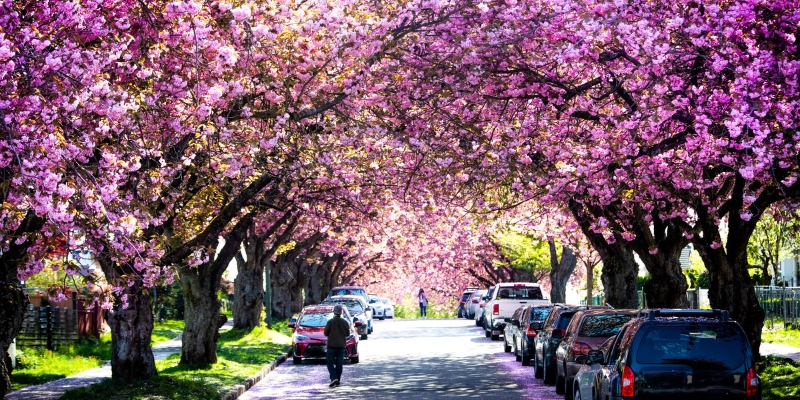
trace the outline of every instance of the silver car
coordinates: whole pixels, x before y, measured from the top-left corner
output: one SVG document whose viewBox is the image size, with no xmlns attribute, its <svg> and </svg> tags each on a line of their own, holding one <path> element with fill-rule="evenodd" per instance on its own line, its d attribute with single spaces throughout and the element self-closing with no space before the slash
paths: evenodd
<svg viewBox="0 0 800 400">
<path fill-rule="evenodd" d="M 488 293 L 488 290 L 478 290 L 471 295 L 467 301 L 466 310 L 466 318 L 471 319 L 475 319 L 477 309 L 479 308 L 479 304 L 482 297 Z"/>
<path fill-rule="evenodd" d="M 372 333 L 371 327 L 372 325 L 372 311 L 360 296 L 350 295 L 343 296 L 334 296 L 323 300 L 320 304 L 342 304 L 346 306 L 355 320 L 362 321 L 364 327 L 358 331 L 361 340 L 368 340 L 368 334 Z"/>
</svg>

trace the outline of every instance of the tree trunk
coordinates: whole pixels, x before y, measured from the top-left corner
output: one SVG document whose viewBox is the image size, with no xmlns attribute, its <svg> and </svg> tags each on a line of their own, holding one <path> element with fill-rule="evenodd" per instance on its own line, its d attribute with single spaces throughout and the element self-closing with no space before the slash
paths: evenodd
<svg viewBox="0 0 800 400">
<path fill-rule="evenodd" d="M 153 317 L 152 308 L 149 296 L 141 292 L 141 285 L 135 285 L 125 289 L 124 294 L 128 294 L 128 307 L 124 309 L 118 301 L 108 314 L 112 337 L 112 379 L 117 382 L 128 383 L 141 380 L 145 380 L 157 375 L 156 367 L 151 345 L 151 338 L 153 327 Z"/>
<path fill-rule="evenodd" d="M 221 303 L 217 298 L 217 294 L 220 277 L 204 276 L 191 269 L 183 269 L 181 275 L 181 283 L 184 290 L 185 312 L 185 326 L 182 338 L 182 345 L 181 364 L 192 364 L 213 363 L 217 362 L 217 343 L 219 336 L 219 328 L 227 321 L 227 317 L 220 313 Z"/>
<path fill-rule="evenodd" d="M 605 302 L 616 308 L 625 308 L 634 309 L 639 308 L 638 295 L 636 285 L 636 278 L 638 274 L 638 266 L 630 249 L 620 242 L 608 243 L 603 236 L 593 231 L 591 227 L 591 217 L 581 204 L 574 200 L 570 200 L 569 208 L 584 234 L 601 258 L 603 265 L 601 277 L 605 293 Z"/>
<path fill-rule="evenodd" d="M 273 316 L 277 318 L 289 318 L 293 315 L 300 312 L 304 304 L 303 293 L 304 281 L 301 280 L 300 269 L 302 263 L 300 260 L 290 259 L 281 254 L 276 262 L 271 275 L 272 283 L 272 308 Z"/>
<path fill-rule="evenodd" d="M 566 286 L 569 279 L 577 264 L 577 259 L 575 254 L 572 249 L 566 246 L 562 246 L 562 253 L 560 261 L 558 259 L 555 242 L 552 240 L 548 241 L 550 251 L 551 263 L 550 279 L 551 285 L 550 301 L 553 303 L 566 303 Z"/>
<path fill-rule="evenodd" d="M 586 291 L 587 305 L 592 305 L 593 298 L 594 294 L 593 292 L 594 270 L 595 264 L 589 261 L 585 262 L 586 271 L 587 287 Z"/>
<path fill-rule="evenodd" d="M 661 251 L 654 255 L 638 253 L 650 273 L 651 279 L 645 284 L 644 289 L 646 303 L 648 308 L 689 308 L 690 304 L 686 295 L 688 285 L 680 264 L 680 256 L 682 249 L 674 247 L 665 251 Z"/>
<path fill-rule="evenodd" d="M 11 390 L 11 371 L 5 361 L 8 348 L 21 329 L 24 317 L 29 303 L 27 295 L 19 283 L 18 274 L 18 268 L 25 260 L 32 239 L 29 239 L 18 245 L 13 239 L 6 250 L 0 253 L 0 350 L 3 356 L 0 365 L 0 400 Z M 44 223 L 43 219 L 38 217 L 32 212 L 28 212 L 15 233 L 16 237 L 40 231 Z"/>
<path fill-rule="evenodd" d="M 264 282 L 264 267 L 255 251 L 247 251 L 247 261 L 241 260 L 238 264 L 238 273 L 234 283 L 234 308 L 233 313 L 234 323 L 234 327 L 240 329 L 250 329 L 259 325 L 261 321 L 261 315 L 263 308 L 263 304 L 264 292 L 263 288 Z"/>
</svg>

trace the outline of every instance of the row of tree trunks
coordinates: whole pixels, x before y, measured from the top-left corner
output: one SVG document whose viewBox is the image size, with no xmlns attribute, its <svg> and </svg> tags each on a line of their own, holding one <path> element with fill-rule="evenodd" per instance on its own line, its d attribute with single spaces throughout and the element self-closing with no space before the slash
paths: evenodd
<svg viewBox="0 0 800 400">
<path fill-rule="evenodd" d="M 577 264 L 577 258 L 574 252 L 570 247 L 562 245 L 562 252 L 560 261 L 557 254 L 556 243 L 551 239 L 548 243 L 550 252 L 551 271 L 549 275 L 551 283 L 550 301 L 554 303 L 566 303 L 566 289 L 567 283 Z"/>
<path fill-rule="evenodd" d="M 304 303 L 304 293 L 309 277 L 307 270 L 310 260 L 316 260 L 319 254 L 317 245 L 326 235 L 318 232 L 303 240 L 296 243 L 293 249 L 277 256 L 271 276 L 272 300 L 272 315 L 278 318 L 288 318 L 302 310 Z"/>
<path fill-rule="evenodd" d="M 6 353 L 11 343 L 20 331 L 26 310 L 29 303 L 27 295 L 21 286 L 18 276 L 19 266 L 25 262 L 28 248 L 33 241 L 29 239 L 19 244 L 12 239 L 7 250 L 0 253 L 0 351 L 2 351 L 2 362 L 0 362 L 0 400 L 11 390 L 11 364 Z M 43 228 L 44 220 L 31 211 L 29 211 L 15 232 L 15 238 L 38 232 Z"/>
</svg>

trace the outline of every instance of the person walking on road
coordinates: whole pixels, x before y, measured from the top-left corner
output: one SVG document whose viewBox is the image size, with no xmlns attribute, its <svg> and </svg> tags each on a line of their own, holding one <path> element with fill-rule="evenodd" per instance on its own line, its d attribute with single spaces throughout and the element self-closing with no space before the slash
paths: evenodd
<svg viewBox="0 0 800 400">
<path fill-rule="evenodd" d="M 341 378 L 343 370 L 343 362 L 346 345 L 346 339 L 350 331 L 349 323 L 341 316 L 343 310 L 342 305 L 338 304 L 333 307 L 334 317 L 328 321 L 324 330 L 324 334 L 327 338 L 327 347 L 326 356 L 327 366 L 331 380 L 329 387 L 339 386 L 341 383 Z"/>
<path fill-rule="evenodd" d="M 420 308 L 420 317 L 424 319 L 428 318 L 427 317 L 427 310 L 428 300 L 422 287 L 419 291 L 418 296 Z"/>
</svg>

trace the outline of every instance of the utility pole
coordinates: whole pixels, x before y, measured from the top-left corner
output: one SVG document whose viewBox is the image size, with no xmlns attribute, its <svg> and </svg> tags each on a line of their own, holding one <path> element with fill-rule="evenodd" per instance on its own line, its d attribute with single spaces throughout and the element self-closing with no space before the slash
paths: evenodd
<svg viewBox="0 0 800 400">
<path fill-rule="evenodd" d="M 265 288 L 266 296 L 265 301 L 266 313 L 266 317 L 267 327 L 271 329 L 272 327 L 272 304 L 271 281 L 271 260 L 267 259 L 266 263 L 265 274 L 266 275 L 265 282 Z"/>
</svg>

